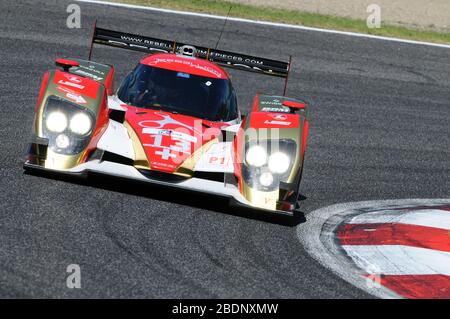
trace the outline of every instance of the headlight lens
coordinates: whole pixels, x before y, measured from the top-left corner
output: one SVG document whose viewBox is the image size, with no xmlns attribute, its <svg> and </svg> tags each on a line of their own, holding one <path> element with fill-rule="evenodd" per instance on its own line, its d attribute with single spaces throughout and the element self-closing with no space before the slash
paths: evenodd
<svg viewBox="0 0 450 319">
<path fill-rule="evenodd" d="M 80 135 L 84 135 L 88 133 L 91 129 L 91 120 L 89 116 L 84 113 L 76 113 L 78 114 L 74 115 L 70 121 L 70 130 L 75 133 Z"/>
<path fill-rule="evenodd" d="M 284 153 L 280 152 L 277 152 L 269 156 L 268 165 L 270 171 L 277 174 L 281 174 L 285 173 L 288 169 L 290 165 L 290 160 L 289 156 Z"/>
<path fill-rule="evenodd" d="M 274 180 L 273 175 L 269 172 L 266 172 L 262 173 L 259 179 L 260 184 L 265 187 L 267 187 L 271 186 Z"/>
<path fill-rule="evenodd" d="M 66 129 L 67 125 L 67 117 L 62 112 L 58 111 L 52 111 L 48 116 L 46 120 L 46 125 L 48 129 L 49 130 L 53 132 L 60 133 L 64 131 Z"/>
<path fill-rule="evenodd" d="M 260 167 L 264 165 L 266 163 L 267 159 L 267 153 L 266 151 L 262 146 L 258 145 L 252 145 L 248 150 L 246 154 L 246 161 L 248 165 L 256 167 Z"/>
<path fill-rule="evenodd" d="M 64 134 L 60 134 L 56 137 L 55 142 L 56 146 L 61 149 L 66 149 L 70 144 L 70 140 L 68 136 Z"/>
</svg>

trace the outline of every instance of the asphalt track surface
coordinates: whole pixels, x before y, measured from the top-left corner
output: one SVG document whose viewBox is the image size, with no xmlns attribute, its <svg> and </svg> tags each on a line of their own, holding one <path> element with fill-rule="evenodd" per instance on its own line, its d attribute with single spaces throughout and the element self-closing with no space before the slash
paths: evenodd
<svg viewBox="0 0 450 319">
<path fill-rule="evenodd" d="M 248 212 L 227 209 L 221 200 L 168 190 L 97 178 L 87 184 L 23 174 L 21 166 L 29 137 L 41 78 L 44 71 L 53 67 L 54 58 L 62 56 L 86 57 L 92 20 L 99 18 L 99 26 L 182 41 L 214 46 L 223 22 L 203 18 L 82 4 L 82 29 L 67 29 L 66 24 L 68 1 L 19 1 L 7 0 L 0 3 L 0 60 L 1 70 L 0 93 L 0 168 L 1 172 L 0 211 L 0 297 L 183 297 L 298 298 L 362 298 L 371 296 L 342 280 L 310 257 L 297 237 L 295 224 L 274 218 L 260 218 Z M 227 25 L 219 48 L 282 59 L 292 54 L 295 63 L 289 86 L 289 95 L 310 100 L 310 135 L 301 193 L 306 197 L 301 206 L 307 221 L 298 227 L 308 227 L 308 212 L 328 205 L 352 201 L 409 198 L 448 198 L 450 187 L 450 50 L 439 48 L 233 22 Z M 231 72 L 242 110 L 247 111 L 254 92 L 282 93 L 282 80 L 241 72 Z M 115 64 L 117 71 L 117 84 L 143 54 L 96 46 L 93 59 Z M 66 266 L 80 264 L 82 289 L 67 289 L 66 284 Z"/>
</svg>

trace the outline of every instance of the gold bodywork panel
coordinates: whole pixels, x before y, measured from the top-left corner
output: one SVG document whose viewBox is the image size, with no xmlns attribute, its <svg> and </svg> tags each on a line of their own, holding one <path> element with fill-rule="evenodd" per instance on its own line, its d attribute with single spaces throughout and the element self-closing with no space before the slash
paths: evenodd
<svg viewBox="0 0 450 319">
<path fill-rule="evenodd" d="M 139 169 L 150 169 L 150 165 L 147 156 L 143 147 L 136 133 L 129 123 L 125 120 L 123 124 L 124 125 L 132 142 L 133 149 L 135 154 L 135 159 L 134 166 Z"/>
<path fill-rule="evenodd" d="M 285 182 L 288 183 L 294 183 L 303 164 L 302 151 L 302 133 L 304 128 L 306 117 L 304 116 L 300 116 L 300 124 L 298 128 L 262 129 L 249 128 L 249 120 L 244 130 L 252 130 L 252 134 L 245 134 L 244 138 L 243 149 L 247 143 L 254 141 L 260 141 L 264 140 L 271 141 L 289 139 L 295 141 L 296 145 L 296 150 L 291 171 Z M 266 209 L 273 210 L 277 209 L 278 201 L 283 200 L 288 194 L 288 192 L 281 191 L 281 196 L 284 198 L 280 198 L 280 190 L 279 188 L 273 191 L 261 191 L 253 188 L 243 180 L 242 183 L 242 194 L 253 206 Z M 246 150 L 242 149 L 243 154 L 245 154 Z"/>
<path fill-rule="evenodd" d="M 212 145 L 217 143 L 219 142 L 218 138 L 216 138 L 204 144 L 199 148 L 190 156 L 176 169 L 175 173 L 181 175 L 188 176 L 186 177 L 191 177 L 194 173 L 194 168 L 196 164 L 203 154 L 204 154 L 209 150 Z"/>
<path fill-rule="evenodd" d="M 83 158 L 86 153 L 86 149 L 77 154 L 71 155 L 67 155 L 55 153 L 48 147 L 47 153 L 47 157 L 43 164 L 45 168 L 52 169 L 70 169 L 80 164 Z M 57 89 L 58 85 L 54 83 L 55 71 L 50 71 L 48 81 L 47 87 L 43 96 L 37 112 L 35 116 L 34 127 L 34 134 L 39 137 L 44 137 L 43 128 L 44 122 L 43 124 L 44 107 L 49 96 L 55 96 L 66 99 L 63 93 Z M 84 95 L 83 96 L 86 102 L 83 106 L 94 112 L 96 119 L 99 113 L 105 88 L 101 85 L 98 90 L 96 99 L 92 99 Z"/>
</svg>

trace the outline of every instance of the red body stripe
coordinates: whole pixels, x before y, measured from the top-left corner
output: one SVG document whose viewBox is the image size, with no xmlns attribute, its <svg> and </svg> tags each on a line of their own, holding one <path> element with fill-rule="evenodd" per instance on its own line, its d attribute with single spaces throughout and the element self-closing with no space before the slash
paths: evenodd
<svg viewBox="0 0 450 319">
<path fill-rule="evenodd" d="M 42 100 L 43 97 L 47 88 L 48 81 L 49 77 L 49 72 L 47 71 L 44 75 L 41 86 L 39 95 L 36 109 L 36 113 L 37 113 L 41 104 Z"/>
<path fill-rule="evenodd" d="M 440 275 L 382 275 L 381 278 L 377 278 L 383 286 L 406 298 L 419 299 L 450 299 L 450 276 Z"/>
<path fill-rule="evenodd" d="M 405 224 L 385 223 L 380 224 L 346 224 L 340 227 L 337 234 L 340 241 L 341 245 L 401 245 L 438 250 L 443 251 L 450 252 L 450 241 L 449 230 L 423 226 Z"/>
<path fill-rule="evenodd" d="M 258 111 L 259 103 L 259 94 L 256 94 L 253 101 L 252 108 L 252 112 L 256 112 Z"/>
<path fill-rule="evenodd" d="M 83 157 L 81 162 L 85 162 L 87 158 L 91 152 L 95 151 L 98 142 L 106 130 L 109 121 L 107 101 L 107 91 L 104 89 L 101 105 L 97 119 L 94 131 L 92 134 L 91 140 Z"/>
</svg>

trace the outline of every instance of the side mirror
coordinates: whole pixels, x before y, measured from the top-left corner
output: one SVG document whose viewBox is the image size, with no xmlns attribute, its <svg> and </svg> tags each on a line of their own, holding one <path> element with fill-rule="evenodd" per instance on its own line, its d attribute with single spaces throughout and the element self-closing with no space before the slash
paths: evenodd
<svg viewBox="0 0 450 319">
<path fill-rule="evenodd" d="M 55 62 L 56 66 L 60 67 L 64 70 L 62 71 L 68 72 L 71 67 L 77 67 L 80 65 L 79 62 L 72 60 L 59 58 L 55 60 Z"/>
<path fill-rule="evenodd" d="M 306 104 L 304 103 L 297 102 L 291 101 L 283 101 L 282 105 L 288 107 L 292 109 L 302 109 L 306 108 Z"/>
</svg>

